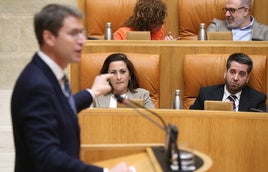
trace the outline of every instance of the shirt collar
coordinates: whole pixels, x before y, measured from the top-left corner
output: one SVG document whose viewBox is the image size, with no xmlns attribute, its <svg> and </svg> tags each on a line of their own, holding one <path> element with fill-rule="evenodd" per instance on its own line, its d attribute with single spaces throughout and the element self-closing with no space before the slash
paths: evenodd
<svg viewBox="0 0 268 172">
<path fill-rule="evenodd" d="M 224 89 L 223 101 L 224 100 L 226 100 L 228 96 L 232 95 L 236 95 L 238 101 L 239 99 L 240 101 L 240 98 L 242 91 L 237 92 L 239 93 L 233 94 L 231 94 L 227 89 L 225 84 Z"/>
<path fill-rule="evenodd" d="M 56 63 L 48 56 L 43 52 L 41 50 L 37 52 L 37 53 L 43 61 L 47 64 L 54 74 L 58 80 L 61 80 L 66 73 L 64 69 L 63 71 L 60 66 Z"/>
<path fill-rule="evenodd" d="M 242 28 L 240 28 L 240 30 L 244 30 L 252 27 L 254 22 L 254 17 L 252 16 L 250 16 L 250 21 L 251 21 L 249 25 Z"/>
</svg>

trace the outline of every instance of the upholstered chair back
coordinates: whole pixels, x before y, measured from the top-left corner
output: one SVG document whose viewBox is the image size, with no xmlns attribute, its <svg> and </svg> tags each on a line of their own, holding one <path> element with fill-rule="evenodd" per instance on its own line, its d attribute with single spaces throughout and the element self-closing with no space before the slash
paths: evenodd
<svg viewBox="0 0 268 172">
<path fill-rule="evenodd" d="M 87 32 L 89 36 L 103 36 L 105 29 L 105 25 L 107 22 L 111 22 L 113 31 L 116 31 L 123 23 L 128 17 L 132 15 L 133 9 L 136 2 L 136 0 L 85 0 L 85 15 Z"/>
<path fill-rule="evenodd" d="M 125 20 L 129 18 L 132 15 L 135 4 L 137 0 L 78 0 L 79 8 L 84 12 L 85 16 L 85 20 L 84 24 L 87 31 L 87 35 L 94 38 L 103 39 L 105 29 L 105 25 L 108 21 L 112 23 L 112 29 L 114 32 L 120 27 L 121 27 Z M 172 32 L 177 38 L 178 32 L 178 0 L 161 0 L 166 3 L 167 7 L 167 12 L 168 14 L 166 19 L 165 28 L 165 32 Z"/>
<path fill-rule="evenodd" d="M 189 106 L 193 104 L 194 101 L 198 95 L 200 87 L 214 85 L 224 83 L 224 73 L 226 62 L 230 54 L 187 54 L 184 59 L 183 70 L 184 87 L 183 94 L 184 109 L 189 109 Z M 250 79 L 248 85 L 257 90 L 261 92 L 266 93 L 266 73 L 267 64 L 265 55 L 249 55 L 253 61 L 253 68 Z"/>
<path fill-rule="evenodd" d="M 160 58 L 158 54 L 146 54 L 128 53 L 124 53 L 132 62 L 136 70 L 139 81 L 140 87 L 146 89 L 150 92 L 150 95 L 154 104 L 156 108 L 159 108 L 160 102 L 160 81 L 159 83 L 160 75 Z M 95 77 L 95 76 L 99 75 L 102 66 L 104 61 L 110 54 L 114 53 L 115 52 L 111 52 L 107 53 L 86 53 L 82 54 L 80 66 L 80 85 L 81 89 L 87 88 L 91 86 Z"/>
<path fill-rule="evenodd" d="M 225 13 L 222 12 L 222 8 L 226 7 L 225 6 L 226 1 L 224 0 L 179 0 L 178 9 L 179 37 L 182 39 L 190 40 L 195 39 L 193 40 L 197 39 L 198 31 L 199 31 L 200 23 L 205 23 L 206 27 L 209 25 L 213 18 L 221 19 L 224 20 L 225 18 Z M 252 4 L 254 4 L 254 0 L 252 0 Z M 252 8 L 253 10 L 253 5 Z"/>
</svg>

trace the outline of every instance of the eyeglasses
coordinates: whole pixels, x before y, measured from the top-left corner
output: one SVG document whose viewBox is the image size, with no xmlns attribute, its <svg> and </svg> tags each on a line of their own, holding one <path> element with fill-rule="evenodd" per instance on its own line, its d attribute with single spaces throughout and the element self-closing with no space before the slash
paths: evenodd
<svg viewBox="0 0 268 172">
<path fill-rule="evenodd" d="M 240 7 L 236 9 L 234 8 L 228 8 L 224 7 L 226 8 L 222 8 L 222 10 L 225 14 L 228 10 L 229 12 L 229 13 L 233 14 L 237 11 L 241 9 L 245 9 L 247 7 Z"/>
<path fill-rule="evenodd" d="M 87 34 L 85 30 L 79 31 L 81 30 L 73 30 L 70 32 L 67 33 L 74 39 L 77 39 L 81 37 L 81 36 L 86 38 L 86 34 Z"/>
</svg>

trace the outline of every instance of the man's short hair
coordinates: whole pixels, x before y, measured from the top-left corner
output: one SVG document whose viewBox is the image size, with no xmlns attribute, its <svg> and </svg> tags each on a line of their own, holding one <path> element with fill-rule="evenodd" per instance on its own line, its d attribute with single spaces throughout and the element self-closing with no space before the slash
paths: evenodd
<svg viewBox="0 0 268 172">
<path fill-rule="evenodd" d="M 36 37 L 40 46 L 44 43 L 43 36 L 43 31 L 46 30 L 50 31 L 53 35 L 57 36 L 60 29 L 63 25 L 64 20 L 66 17 L 73 16 L 77 18 L 83 18 L 83 14 L 76 8 L 72 6 L 63 5 L 57 4 L 50 4 L 43 7 L 41 11 L 35 15 L 34 20 L 34 28 Z"/>
<path fill-rule="evenodd" d="M 247 68 L 248 75 L 252 70 L 253 66 L 253 62 L 251 58 L 247 55 L 243 53 L 234 53 L 230 55 L 227 61 L 226 66 L 227 71 L 231 66 L 231 62 L 235 61 L 236 62 L 241 63 L 239 64 L 244 64 L 248 65 L 248 70 Z"/>
</svg>

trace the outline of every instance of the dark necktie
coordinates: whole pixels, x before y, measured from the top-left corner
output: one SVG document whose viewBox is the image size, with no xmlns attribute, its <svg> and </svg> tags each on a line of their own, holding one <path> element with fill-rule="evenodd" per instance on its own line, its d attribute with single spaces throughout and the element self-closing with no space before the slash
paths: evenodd
<svg viewBox="0 0 268 172">
<path fill-rule="evenodd" d="M 236 108 L 235 101 L 237 99 L 236 95 L 229 95 L 228 98 L 233 104 L 233 110 L 237 109 Z"/>
<path fill-rule="evenodd" d="M 65 76 L 61 79 L 64 81 L 64 93 L 69 102 L 70 105 L 74 113 L 77 114 L 76 108 L 73 96 L 72 95 L 68 79 L 66 75 L 63 75 Z"/>
</svg>

